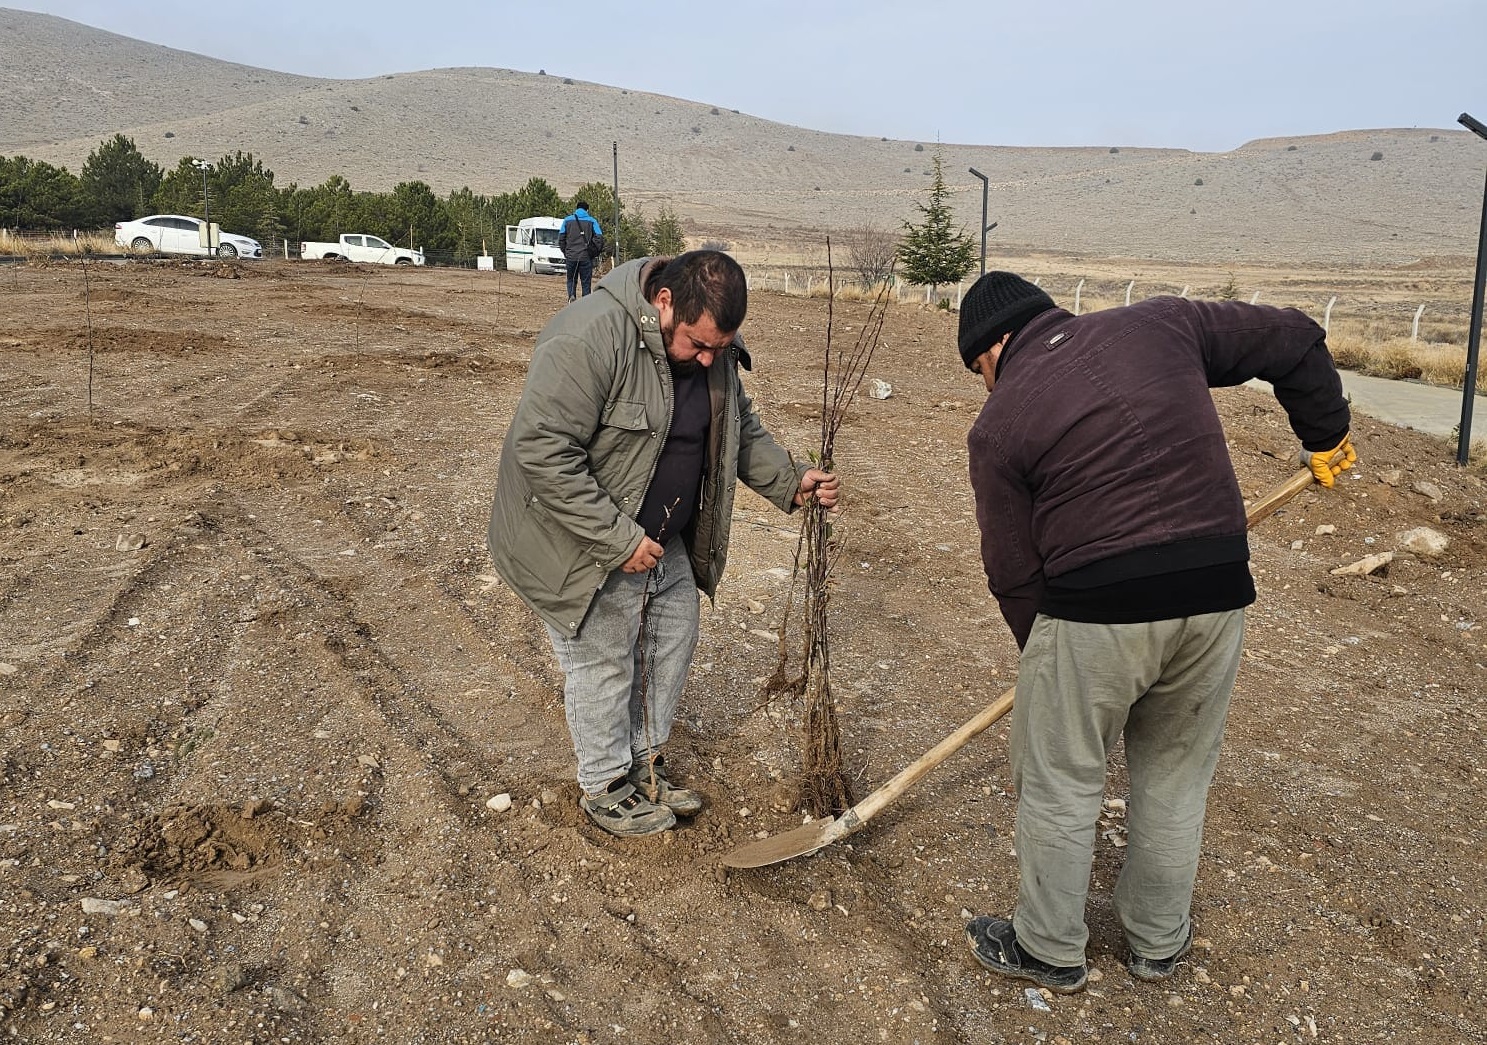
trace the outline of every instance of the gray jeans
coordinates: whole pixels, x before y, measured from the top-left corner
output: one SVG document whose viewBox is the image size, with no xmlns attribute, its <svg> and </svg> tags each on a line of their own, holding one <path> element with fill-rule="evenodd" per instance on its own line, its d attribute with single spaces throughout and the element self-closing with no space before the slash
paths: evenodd
<svg viewBox="0 0 1487 1045">
<path fill-rule="evenodd" d="M 660 749 L 666 743 L 692 661 L 699 632 L 699 598 L 685 546 L 680 538 L 671 538 L 658 565 L 647 573 L 628 574 L 616 568 L 607 578 L 576 635 L 569 636 L 547 627 L 565 680 L 565 711 L 578 762 L 577 781 L 587 794 L 596 794 L 628 771 L 634 759 Z"/>
<path fill-rule="evenodd" d="M 1243 642 L 1243 609 L 1151 623 L 1110 625 L 1071 622 L 1038 615 L 1021 658 L 1011 733 L 1011 767 L 1019 799 L 1015 829 L 1021 883 L 1014 920 L 1019 944 L 1038 959 L 1061 967 L 1083 964 L 1088 933 L 1084 915 L 1109 753 L 1123 732 L 1131 792 L 1127 813 L 1128 845 L 1113 900 L 1133 954 L 1164 959 L 1178 952 L 1187 936 L 1208 791 L 1215 769 Z"/>
</svg>

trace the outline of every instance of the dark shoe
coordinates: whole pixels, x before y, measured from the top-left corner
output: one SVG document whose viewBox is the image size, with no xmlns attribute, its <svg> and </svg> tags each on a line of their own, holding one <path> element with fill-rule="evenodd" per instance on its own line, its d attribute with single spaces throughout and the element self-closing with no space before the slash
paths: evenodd
<svg viewBox="0 0 1487 1045">
<path fill-rule="evenodd" d="M 607 791 L 597 796 L 583 795 L 578 803 L 594 823 L 611 834 L 624 837 L 644 836 L 665 831 L 675 826 L 675 816 L 668 807 L 651 802 L 641 794 L 625 778 L 620 778 L 610 784 Z"/>
<path fill-rule="evenodd" d="M 1191 951 L 1194 937 L 1191 921 L 1185 942 L 1179 950 L 1170 957 L 1163 959 L 1147 958 L 1131 953 L 1127 965 L 1131 975 L 1137 979 L 1150 982 L 1168 979 L 1173 975 L 1181 959 Z"/>
<path fill-rule="evenodd" d="M 995 972 L 1011 977 L 1030 981 L 1055 993 L 1072 994 L 1084 989 L 1087 981 L 1086 964 L 1070 967 L 1060 967 L 1047 964 L 1025 952 L 1017 943 L 1015 929 L 1010 921 L 993 917 L 982 916 L 973 919 L 965 928 L 972 953 L 982 965 Z"/>
<path fill-rule="evenodd" d="M 667 767 L 662 756 L 657 756 L 653 762 L 646 762 L 643 757 L 633 763 L 627 778 L 640 793 L 652 802 L 661 804 L 679 816 L 692 816 L 703 808 L 703 798 L 699 792 L 672 784 L 668 779 Z"/>
</svg>

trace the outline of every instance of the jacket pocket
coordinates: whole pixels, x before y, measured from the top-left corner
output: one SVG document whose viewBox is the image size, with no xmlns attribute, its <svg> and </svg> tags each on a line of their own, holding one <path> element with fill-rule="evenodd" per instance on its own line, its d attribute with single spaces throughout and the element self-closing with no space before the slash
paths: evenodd
<svg viewBox="0 0 1487 1045">
<path fill-rule="evenodd" d="M 644 431 L 648 426 L 644 403 L 617 399 L 606 404 L 601 416 L 601 424 L 630 431 Z"/>
</svg>

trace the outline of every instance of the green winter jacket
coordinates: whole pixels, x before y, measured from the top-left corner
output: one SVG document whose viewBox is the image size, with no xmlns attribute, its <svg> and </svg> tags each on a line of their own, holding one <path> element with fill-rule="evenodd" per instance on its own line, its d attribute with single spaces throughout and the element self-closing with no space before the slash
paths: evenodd
<svg viewBox="0 0 1487 1045">
<path fill-rule="evenodd" d="M 563 634 L 577 634 L 595 594 L 640 544 L 645 532 L 636 521 L 671 423 L 674 396 L 656 309 L 642 295 L 641 271 L 651 259 L 639 259 L 616 268 L 587 296 L 561 310 L 539 334 L 521 398 L 504 442 L 488 535 L 488 548 L 498 573 L 542 619 Z M 712 598 L 725 567 L 736 481 L 741 480 L 784 511 L 791 511 L 806 465 L 796 463 L 762 426 L 740 381 L 739 366 L 749 370 L 752 363 L 741 339 L 736 338 L 727 353 L 717 356 L 707 372 L 713 410 L 700 507 L 684 534 L 697 586 Z"/>
</svg>

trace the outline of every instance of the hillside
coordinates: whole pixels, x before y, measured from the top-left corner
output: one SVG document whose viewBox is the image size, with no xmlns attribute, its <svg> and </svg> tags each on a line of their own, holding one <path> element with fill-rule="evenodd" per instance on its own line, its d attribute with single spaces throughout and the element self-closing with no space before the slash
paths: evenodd
<svg viewBox="0 0 1487 1045">
<path fill-rule="evenodd" d="M 924 194 L 935 144 L 842 135 L 784 125 L 717 106 L 540 73 L 495 69 L 438 69 L 350 81 L 306 78 L 244 67 L 117 36 L 54 17 L 0 9 L 0 37 L 8 42 L 0 82 L 9 103 L 0 110 L 0 154 L 22 154 L 77 169 L 99 141 L 121 130 L 155 161 L 172 166 L 181 156 L 250 151 L 275 170 L 281 183 L 313 184 L 341 172 L 358 188 L 379 189 L 420 178 L 442 193 L 465 185 L 484 194 L 511 190 L 537 174 L 564 190 L 611 176 L 611 141 L 619 145 L 622 193 L 651 212 L 663 201 L 696 224 L 757 235 L 901 222 Z M 1465 130 L 1385 129 L 1253 142 L 1224 154 L 1120 147 L 1022 148 L 952 144 L 941 146 L 958 216 L 973 227 L 979 214 L 980 184 L 966 170 L 973 165 L 990 176 L 995 247 L 1206 261 L 1297 261 L 1386 264 L 1475 252 L 1481 174 L 1487 153 Z"/>
</svg>

